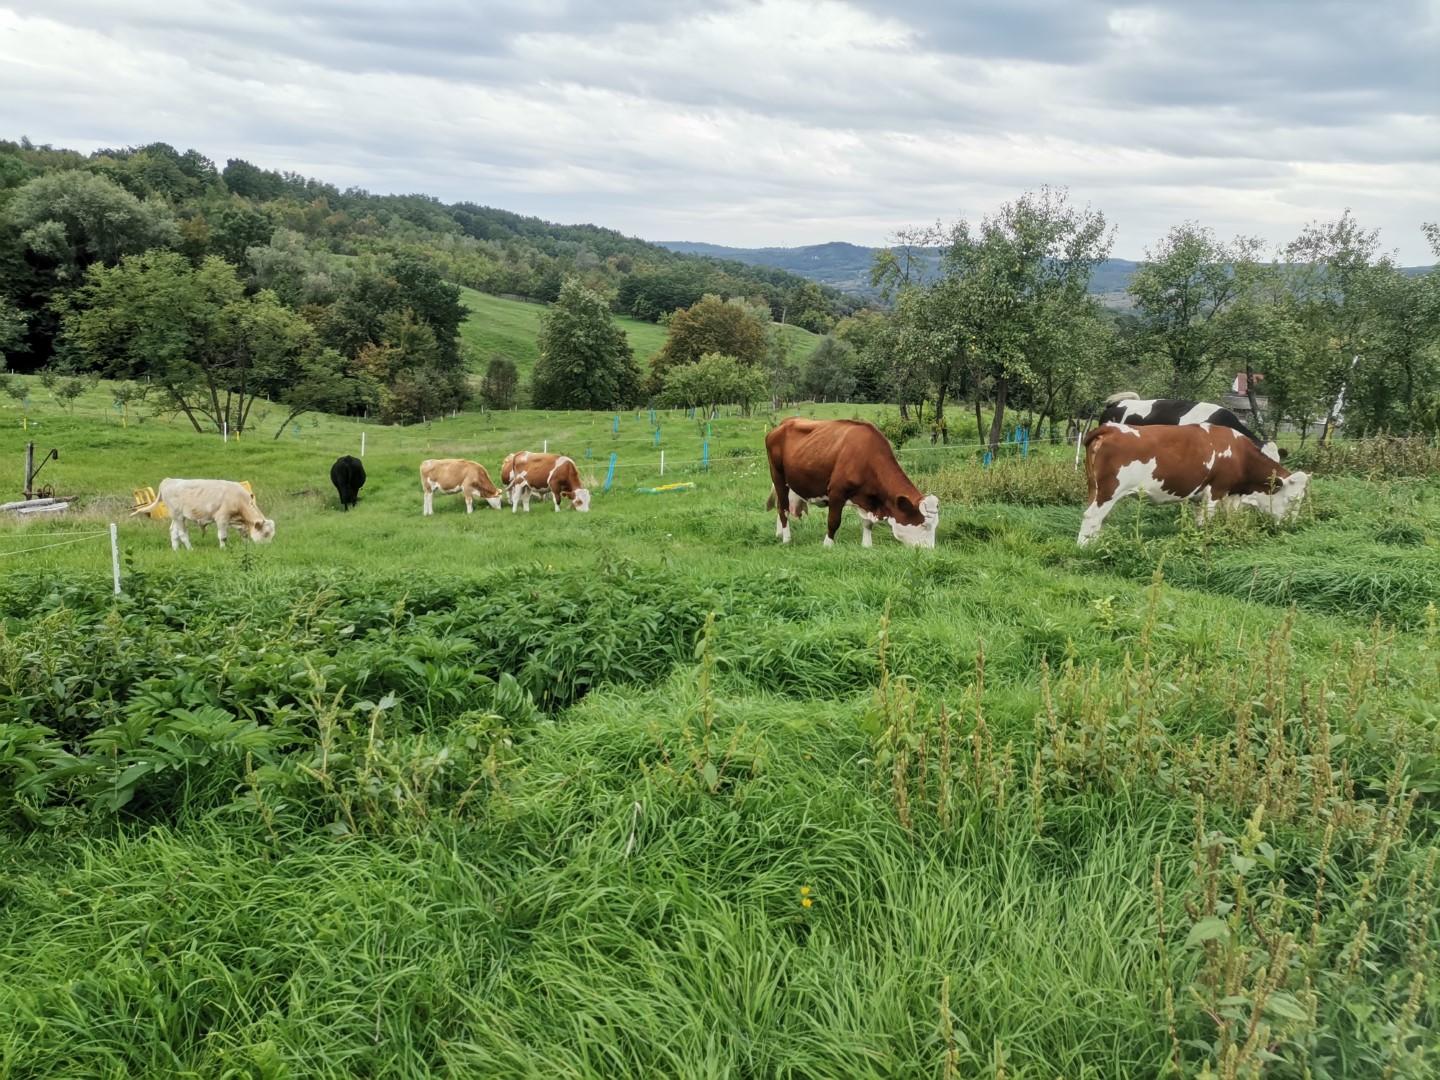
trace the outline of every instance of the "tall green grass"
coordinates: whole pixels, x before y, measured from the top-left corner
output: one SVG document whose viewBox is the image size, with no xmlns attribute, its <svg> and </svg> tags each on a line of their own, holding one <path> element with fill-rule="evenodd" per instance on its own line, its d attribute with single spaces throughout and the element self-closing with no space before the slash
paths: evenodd
<svg viewBox="0 0 1440 1080">
<path fill-rule="evenodd" d="M 1440 655 L 1429 555 L 1440 508 L 1432 483 L 1319 476 L 1301 519 L 1280 526 L 1240 517 L 1201 530 L 1171 507 L 1117 509 L 1096 546 L 1079 551 L 1073 462 L 1045 448 L 988 470 L 958 454 L 901 455 L 922 488 L 943 494 L 938 548 L 915 552 L 882 536 L 866 551 L 850 519 L 828 551 L 814 518 L 782 549 L 765 509 L 764 416 L 711 422 L 711 470 L 698 468 L 703 424 L 660 414 L 667 475 L 696 482 L 688 493 L 641 495 L 660 478 L 649 416 L 474 414 L 403 431 L 321 418 L 281 441 L 200 437 L 158 415 L 124 428 L 99 392 L 68 413 L 44 406 L 39 437 L 62 447 L 55 483 L 82 497 L 67 518 L 0 524 L 0 1072 L 5 1075 L 544 1076 L 1425 1077 L 1434 1064 Z M 464 511 L 446 499 L 420 518 L 417 461 L 451 452 L 486 462 L 548 439 L 603 483 L 602 462 L 634 463 L 588 513 Z M 163 523 L 124 517 L 132 486 L 187 473 L 249 479 L 278 528 L 274 544 L 172 553 Z M 369 480 L 356 510 L 341 514 L 326 474 L 365 429 Z M 40 551 L 43 543 L 100 532 L 120 520 L 124 595 L 112 597 L 107 537 Z M 26 434 L 3 408 L 3 458 L 15 461 Z"/>
</svg>

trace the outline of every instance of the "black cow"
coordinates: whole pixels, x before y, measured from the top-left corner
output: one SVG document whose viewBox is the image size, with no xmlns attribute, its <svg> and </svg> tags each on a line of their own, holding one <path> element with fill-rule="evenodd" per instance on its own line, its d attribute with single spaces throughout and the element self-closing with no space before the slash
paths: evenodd
<svg viewBox="0 0 1440 1080">
<path fill-rule="evenodd" d="M 331 469 L 331 480 L 338 492 L 342 508 L 348 512 L 349 505 L 357 504 L 359 489 L 365 485 L 366 475 L 362 462 L 354 456 L 346 455 L 336 460 Z"/>
<path fill-rule="evenodd" d="M 1099 417 L 1098 423 L 1121 423 L 1132 426 L 1161 425 L 1182 425 L 1206 423 L 1231 428 L 1247 438 L 1268 457 L 1279 462 L 1286 454 L 1272 441 L 1265 441 L 1256 435 L 1229 409 L 1212 403 L 1179 399 L 1141 399 L 1133 392 L 1123 392 L 1111 395 Z"/>
</svg>

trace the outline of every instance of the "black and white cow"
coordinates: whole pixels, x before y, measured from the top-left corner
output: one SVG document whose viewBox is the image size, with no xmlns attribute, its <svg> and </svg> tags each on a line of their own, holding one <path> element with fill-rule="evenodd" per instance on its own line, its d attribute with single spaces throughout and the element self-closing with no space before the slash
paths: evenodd
<svg viewBox="0 0 1440 1080">
<path fill-rule="evenodd" d="M 1213 403 L 1180 399 L 1141 399 L 1133 392 L 1120 392 L 1109 397 L 1098 420 L 1100 424 L 1121 423 L 1136 427 L 1150 425 L 1186 425 L 1206 423 L 1231 428 L 1247 438 L 1269 458 L 1278 462 L 1284 457 L 1284 451 L 1279 449 L 1273 441 L 1264 441 L 1250 430 L 1233 411 Z"/>
</svg>

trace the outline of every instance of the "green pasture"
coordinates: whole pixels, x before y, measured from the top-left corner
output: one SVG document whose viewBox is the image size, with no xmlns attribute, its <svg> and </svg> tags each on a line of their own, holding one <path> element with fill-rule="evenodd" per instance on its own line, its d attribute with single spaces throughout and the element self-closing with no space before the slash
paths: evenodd
<svg viewBox="0 0 1440 1080">
<path fill-rule="evenodd" d="M 673 412 L 611 413 L 471 413 L 405 430 L 321 416 L 228 443 L 144 406 L 122 421 L 101 386 L 64 412 L 35 384 L 30 412 L 0 403 L 0 484 L 17 498 L 24 441 L 61 452 L 39 478 L 78 501 L 69 513 L 0 524 L 0 1076 L 1024 1077 L 1425 1077 L 1434 1075 L 1440 929 L 1440 485 L 1422 468 L 1318 471 L 1297 521 L 1224 518 L 1203 529 L 1175 508 L 1120 506 L 1092 547 L 1074 546 L 1085 494 L 1069 448 L 1033 444 L 985 469 L 975 446 L 906 448 L 901 464 L 942 502 L 938 548 L 911 551 L 879 529 L 868 551 L 850 514 L 830 551 L 818 513 L 777 543 L 762 444 L 771 415 L 695 420 Z M 592 513 L 476 509 L 443 495 L 423 519 L 417 466 L 424 457 L 468 456 L 496 473 L 503 455 L 546 444 L 577 459 L 595 494 Z M 165 522 L 128 516 L 133 491 L 169 475 L 249 479 L 277 539 L 171 551 Z M 342 514 L 327 470 L 364 437 L 368 480 L 355 510 Z M 119 523 L 123 595 L 111 594 L 110 521 Z M 876 406 L 823 406 L 815 415 L 875 417 Z M 682 480 L 695 489 L 663 495 L 635 490 Z"/>
<path fill-rule="evenodd" d="M 471 312 L 460 328 L 461 338 L 482 364 L 498 354 L 514 361 L 522 381 L 528 381 L 538 354 L 536 339 L 545 305 L 503 298 L 461 287 L 461 301 Z M 664 346 L 668 331 L 664 326 L 625 316 L 615 316 L 614 321 L 626 334 L 642 372 L 648 372 L 650 359 Z M 802 360 L 818 345 L 820 338 L 811 332 L 792 326 L 777 327 L 785 342 L 787 353 L 792 361 Z"/>
</svg>

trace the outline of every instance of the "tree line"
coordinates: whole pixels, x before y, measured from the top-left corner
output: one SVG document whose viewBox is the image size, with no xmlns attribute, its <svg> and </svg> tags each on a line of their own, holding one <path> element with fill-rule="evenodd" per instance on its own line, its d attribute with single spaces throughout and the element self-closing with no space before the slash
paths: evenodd
<svg viewBox="0 0 1440 1080">
<path fill-rule="evenodd" d="M 0 350 L 9 369 L 72 377 L 89 372 L 134 381 L 200 429 L 246 431 L 265 413 L 283 419 L 275 435 L 302 410 L 366 413 L 399 423 L 420 420 L 462 406 L 473 394 L 470 375 L 486 358 L 465 355 L 457 332 L 467 313 L 456 284 L 546 302 L 556 301 L 567 279 L 607 295 L 611 308 L 655 321 L 710 294 L 743 297 L 778 315 L 795 306 L 821 331 L 854 308 L 842 295 L 780 270 L 681 255 L 597 226 L 560 226 L 469 203 L 447 205 L 425 196 L 379 196 L 231 159 L 223 169 L 195 150 L 180 152 L 166 144 L 82 153 L 0 140 Z M 486 378 L 482 390 L 505 389 Z"/>
<path fill-rule="evenodd" d="M 1075 207 L 1060 188 L 1027 192 L 979 220 L 901 229 L 876 256 L 870 279 L 886 306 L 864 305 L 783 271 L 675 253 L 592 225 L 558 226 L 469 203 L 445 205 L 423 196 L 375 196 L 231 159 L 222 171 L 201 155 L 162 144 L 90 154 L 0 141 L 0 344 L 11 367 L 142 380 L 201 430 L 254 425 L 257 399 L 280 404 L 283 427 L 301 411 L 372 412 L 391 422 L 417 421 L 463 405 L 476 389 L 486 404 L 563 408 L 780 403 L 808 399 L 898 403 L 897 434 L 947 441 L 956 406 L 974 410 L 976 429 L 995 446 L 1016 412 L 1053 434 L 1088 416 L 1114 391 L 1218 400 L 1238 381 L 1259 432 L 1331 430 L 1435 435 L 1440 424 L 1440 271 L 1404 273 L 1348 211 L 1272 249 L 1256 237 L 1223 241 L 1201 223 L 1183 222 L 1156 241 L 1127 283 L 1125 309 L 1108 308 L 1087 290 L 1114 242 L 1103 212 Z M 466 356 L 457 333 L 466 314 L 455 283 L 547 301 L 533 378 L 523 387 L 511 358 Z M 669 328 L 665 346 L 642 371 L 614 314 L 659 321 Z M 819 346 L 797 363 L 786 348 L 786 325 L 824 334 Z M 1440 256 L 1440 226 L 1423 226 Z"/>
</svg>

